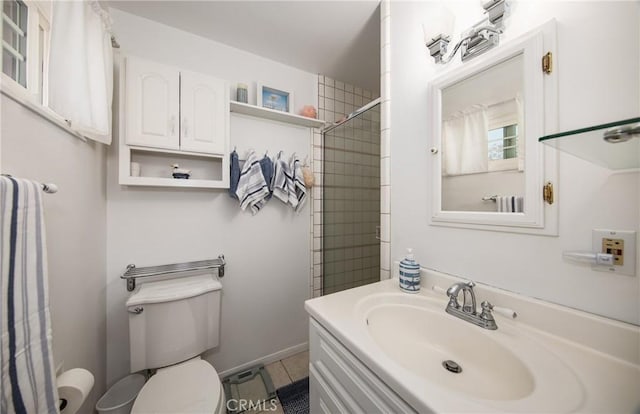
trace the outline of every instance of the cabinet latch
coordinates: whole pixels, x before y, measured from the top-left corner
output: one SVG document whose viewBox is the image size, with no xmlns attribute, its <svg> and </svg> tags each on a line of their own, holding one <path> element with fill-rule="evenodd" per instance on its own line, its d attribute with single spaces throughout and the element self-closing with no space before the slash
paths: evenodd
<svg viewBox="0 0 640 414">
<path fill-rule="evenodd" d="M 551 182 L 547 182 L 543 187 L 543 200 L 549 204 L 550 205 L 552 205 L 554 201 L 554 192 L 553 185 Z"/>
<path fill-rule="evenodd" d="M 551 74 L 552 72 L 552 54 L 551 52 L 547 52 L 542 58 L 542 69 L 543 73 L 547 74 Z"/>
</svg>

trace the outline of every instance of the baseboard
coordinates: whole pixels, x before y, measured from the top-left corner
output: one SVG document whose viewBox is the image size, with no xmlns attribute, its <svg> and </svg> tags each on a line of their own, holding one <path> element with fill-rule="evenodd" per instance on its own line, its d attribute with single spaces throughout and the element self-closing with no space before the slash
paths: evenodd
<svg viewBox="0 0 640 414">
<path fill-rule="evenodd" d="M 308 350 L 308 342 L 305 342 L 279 351 L 245 363 L 232 368 L 219 372 L 219 376 L 222 378 L 256 365 L 261 364 L 266 365 L 280 360 L 304 351 Z"/>
</svg>

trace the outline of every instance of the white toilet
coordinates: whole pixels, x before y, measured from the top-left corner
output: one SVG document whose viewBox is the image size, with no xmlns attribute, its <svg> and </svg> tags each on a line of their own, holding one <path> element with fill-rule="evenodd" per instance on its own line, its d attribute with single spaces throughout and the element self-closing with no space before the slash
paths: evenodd
<svg viewBox="0 0 640 414">
<path fill-rule="evenodd" d="M 219 340 L 221 284 L 213 275 L 196 276 L 141 284 L 131 295 L 126 304 L 129 315 L 131 372 L 149 369 L 157 369 L 156 373 L 147 381 L 134 402 L 131 413 L 226 413 L 224 394 L 220 380 L 214 367 L 199 357 L 201 353 L 218 345 Z"/>
</svg>

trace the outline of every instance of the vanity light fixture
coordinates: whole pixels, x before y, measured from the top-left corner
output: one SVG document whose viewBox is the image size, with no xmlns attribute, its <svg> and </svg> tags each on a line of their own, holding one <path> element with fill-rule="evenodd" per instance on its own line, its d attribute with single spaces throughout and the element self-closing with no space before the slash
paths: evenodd
<svg viewBox="0 0 640 414">
<path fill-rule="evenodd" d="M 438 22 L 428 27 L 423 25 L 426 46 L 437 64 L 445 64 L 451 61 L 459 49 L 461 50 L 461 60 L 463 61 L 479 55 L 498 45 L 500 37 L 504 30 L 504 21 L 508 7 L 507 0 L 488 0 L 481 5 L 488 16 L 463 33 L 462 38 L 455 46 L 450 54 L 446 56 L 450 38 L 449 33 L 453 27 L 452 13 L 447 10 L 440 13 Z"/>
</svg>

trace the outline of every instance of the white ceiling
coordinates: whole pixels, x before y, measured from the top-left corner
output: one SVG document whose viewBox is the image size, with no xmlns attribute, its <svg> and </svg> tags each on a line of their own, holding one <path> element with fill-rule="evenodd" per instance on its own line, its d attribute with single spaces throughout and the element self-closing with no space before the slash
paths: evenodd
<svg viewBox="0 0 640 414">
<path fill-rule="evenodd" d="M 379 1 L 162 1 L 148 0 L 144 1 L 105 1 L 109 6 L 208 38 L 309 72 L 322 74 L 379 93 L 380 42 Z"/>
</svg>

